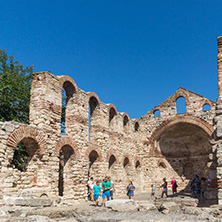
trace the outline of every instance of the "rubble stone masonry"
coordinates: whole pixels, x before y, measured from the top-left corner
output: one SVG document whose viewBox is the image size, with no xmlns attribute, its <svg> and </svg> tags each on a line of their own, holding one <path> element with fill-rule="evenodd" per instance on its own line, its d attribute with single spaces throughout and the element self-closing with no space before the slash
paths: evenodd
<svg viewBox="0 0 222 222">
<path fill-rule="evenodd" d="M 127 113 L 119 113 L 114 104 L 106 104 L 100 101 L 99 96 L 93 92 L 85 92 L 79 88 L 72 78 L 68 76 L 56 76 L 48 72 L 42 72 L 34 73 L 31 89 L 30 114 L 30 120 L 29 125 L 12 122 L 0 122 L 0 190 L 4 196 L 13 196 L 32 195 L 37 197 L 46 196 L 51 197 L 60 196 L 71 198 L 75 201 L 87 199 L 87 179 L 92 176 L 96 180 L 102 180 L 105 175 L 109 175 L 115 183 L 117 194 L 125 194 L 129 180 L 132 180 L 136 188 L 136 192 L 149 191 L 152 183 L 157 187 L 162 183 L 162 178 L 166 177 L 169 182 L 173 177 L 178 181 L 180 190 L 189 186 L 189 181 L 197 172 L 202 176 L 212 179 L 212 189 L 221 204 L 222 196 L 222 91 L 222 38 L 218 37 L 218 75 L 219 97 L 216 103 L 198 94 L 180 87 L 172 96 L 139 119 L 130 119 Z M 21 140 L 26 147 L 29 156 L 27 170 L 23 173 L 10 164 L 14 154 L 14 150 Z M 61 135 L 62 95 L 63 88 L 66 94 L 65 133 Z M 180 96 L 186 100 L 186 113 L 177 114 L 177 100 Z M 209 105 L 209 110 L 203 111 L 205 105 Z M 180 180 L 182 175 L 186 177 L 185 181 Z"/>
</svg>

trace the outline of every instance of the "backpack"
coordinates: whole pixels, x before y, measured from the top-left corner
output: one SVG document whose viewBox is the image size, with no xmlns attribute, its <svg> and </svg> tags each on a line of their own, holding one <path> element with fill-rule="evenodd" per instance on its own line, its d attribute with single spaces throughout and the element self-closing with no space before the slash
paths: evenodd
<svg viewBox="0 0 222 222">
<path fill-rule="evenodd" d="M 178 186 L 176 182 L 174 184 L 175 189 L 176 188 L 178 187 Z"/>
</svg>

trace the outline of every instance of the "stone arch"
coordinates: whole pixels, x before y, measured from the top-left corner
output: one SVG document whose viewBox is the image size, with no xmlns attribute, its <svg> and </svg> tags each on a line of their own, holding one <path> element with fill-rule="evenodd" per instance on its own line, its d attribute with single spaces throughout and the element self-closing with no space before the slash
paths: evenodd
<svg viewBox="0 0 222 222">
<path fill-rule="evenodd" d="M 136 169 L 141 167 L 142 166 L 142 162 L 140 157 L 137 157 L 135 160 L 135 167 Z"/>
<path fill-rule="evenodd" d="M 125 111 L 123 114 L 123 126 L 126 126 L 129 121 L 129 116 Z"/>
<path fill-rule="evenodd" d="M 67 93 L 68 95 L 73 93 L 72 92 L 73 90 L 69 87 L 74 87 L 75 91 L 76 94 L 78 90 L 76 89 L 78 89 L 77 85 L 73 79 L 71 77 L 67 76 L 59 76 L 58 79 L 59 77 L 59 82 L 61 89 L 63 88 L 64 84 L 66 84 L 65 87 L 67 87 Z"/>
<path fill-rule="evenodd" d="M 122 163 L 124 168 L 127 166 L 131 166 L 132 165 L 130 156 L 127 154 L 125 154 L 122 159 Z"/>
<path fill-rule="evenodd" d="M 88 100 L 90 108 L 90 116 L 92 116 L 95 109 L 98 108 L 99 108 L 100 104 L 100 100 L 96 93 L 92 92 L 90 92 L 88 96 Z"/>
<path fill-rule="evenodd" d="M 151 155 L 155 155 L 159 156 L 160 155 L 155 148 L 155 142 L 162 133 L 171 126 L 177 123 L 189 123 L 198 126 L 202 129 L 212 138 L 214 131 L 214 127 L 205 121 L 199 118 L 192 116 L 186 115 L 182 115 L 184 116 L 177 116 L 171 119 L 169 119 L 165 121 L 158 127 L 156 129 L 153 133 L 150 138 L 149 143 L 151 146 L 151 147 L 150 151 Z"/>
<path fill-rule="evenodd" d="M 139 131 L 139 124 L 137 120 L 134 125 L 134 129 L 136 132 Z"/>
<path fill-rule="evenodd" d="M 158 162 L 157 164 L 159 168 L 164 168 L 164 169 L 169 167 L 169 165 L 167 161 L 165 159 L 161 158 Z"/>
<path fill-rule="evenodd" d="M 57 142 L 55 146 L 55 148 L 54 155 L 58 157 L 60 152 L 61 148 L 65 146 L 70 146 L 72 148 L 75 155 L 75 158 L 78 158 L 79 156 L 79 152 L 76 144 L 74 140 L 70 137 L 66 136 L 67 137 L 61 137 Z"/>
<path fill-rule="evenodd" d="M 107 160 L 109 163 L 109 168 L 111 168 L 111 166 L 115 165 L 113 164 L 118 164 L 119 162 L 118 155 L 114 152 L 116 151 L 110 150 L 109 150 L 107 154 Z"/>
<path fill-rule="evenodd" d="M 116 108 L 115 105 L 111 104 L 110 104 L 108 108 L 109 114 L 109 122 L 111 122 L 111 121 L 118 113 Z"/>
<path fill-rule="evenodd" d="M 22 126 L 17 129 L 14 130 L 9 137 L 7 143 L 7 145 L 15 149 L 19 143 L 21 141 L 25 138 L 30 138 L 36 141 L 38 145 L 39 149 L 38 151 L 37 151 L 39 155 L 43 155 L 43 154 L 46 149 L 46 142 L 45 137 L 42 132 L 40 132 L 34 128 L 33 128 L 29 126 Z"/>
<path fill-rule="evenodd" d="M 155 112 L 159 110 L 160 114 L 161 117 L 161 114 L 163 111 L 161 107 L 160 106 L 156 106 L 150 111 L 151 115 L 153 115 L 154 117 Z"/>
<path fill-rule="evenodd" d="M 177 99 L 181 97 L 184 97 L 186 101 L 186 105 L 188 105 L 189 101 L 189 97 L 185 91 L 177 91 L 175 95 L 175 98 L 173 102 L 175 102 L 176 104 Z M 178 89 L 183 89 L 181 88 L 180 88 Z"/>
<path fill-rule="evenodd" d="M 98 158 L 95 160 L 101 162 L 102 160 L 102 155 L 100 149 L 96 147 L 90 147 L 92 148 L 89 148 L 86 150 L 86 154 L 85 152 L 87 158 L 89 158 L 90 153 L 93 151 L 94 151 L 98 154 Z"/>
</svg>

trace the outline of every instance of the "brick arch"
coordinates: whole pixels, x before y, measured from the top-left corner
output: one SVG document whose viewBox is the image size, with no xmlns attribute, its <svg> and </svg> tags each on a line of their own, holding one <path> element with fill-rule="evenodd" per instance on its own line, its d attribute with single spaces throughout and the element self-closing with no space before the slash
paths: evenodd
<svg viewBox="0 0 222 222">
<path fill-rule="evenodd" d="M 177 116 L 171 119 L 166 120 L 158 127 L 155 130 L 152 134 L 150 138 L 149 143 L 151 146 L 150 153 L 154 155 L 154 153 L 160 155 L 159 153 L 155 152 L 155 145 L 154 147 L 155 142 L 160 136 L 163 132 L 171 126 L 178 123 L 189 123 L 198 126 L 206 132 L 210 137 L 211 138 L 213 137 L 214 129 L 215 128 L 205 121 L 199 118 L 193 116 L 189 116 L 185 114 L 186 115 L 178 116 Z"/>
<path fill-rule="evenodd" d="M 116 158 L 116 162 L 119 163 L 119 159 L 117 153 L 113 150 L 109 150 L 107 153 L 107 161 L 109 161 L 109 160 L 112 155 Z"/>
<path fill-rule="evenodd" d="M 115 111 L 117 116 L 118 112 L 115 105 L 113 104 L 109 104 L 108 109 L 109 112 L 112 107 Z"/>
<path fill-rule="evenodd" d="M 100 104 L 100 100 L 99 96 L 95 93 L 93 92 L 89 92 L 88 95 L 88 101 L 89 101 L 91 97 L 95 97 L 97 99 L 98 103 L 99 106 Z"/>
<path fill-rule="evenodd" d="M 78 158 L 79 156 L 79 152 L 76 144 L 74 140 L 70 137 L 66 136 L 67 137 L 61 137 L 57 142 L 55 146 L 55 148 L 54 155 L 58 157 L 59 155 L 59 151 L 60 153 L 61 148 L 67 145 L 71 147 L 73 149 L 75 156 L 75 158 Z"/>
<path fill-rule="evenodd" d="M 130 117 L 129 119 L 129 115 L 125 112 L 123 114 L 123 122 L 124 126 L 128 125 L 126 124 L 129 123 Z M 127 121 L 125 125 L 125 117 L 127 117 Z"/>
<path fill-rule="evenodd" d="M 121 162 L 123 166 L 125 158 L 128 158 L 129 159 L 129 163 L 128 166 L 131 166 L 132 164 L 132 162 L 129 154 L 124 154 L 122 158 L 122 162 Z"/>
<path fill-rule="evenodd" d="M 203 109 L 204 104 L 205 105 L 209 105 L 211 108 L 212 110 L 212 106 L 213 107 L 215 103 L 212 101 L 204 99 L 200 104 L 201 108 Z"/>
<path fill-rule="evenodd" d="M 185 91 L 178 91 L 175 93 L 175 97 L 174 102 L 176 102 L 178 98 L 183 97 L 185 98 L 186 102 L 187 105 L 189 102 L 189 97 Z"/>
<path fill-rule="evenodd" d="M 135 167 L 138 161 L 140 163 L 139 167 L 143 166 L 142 165 L 142 159 L 140 157 L 136 157 L 135 160 Z"/>
<path fill-rule="evenodd" d="M 162 162 L 166 167 L 167 168 L 170 166 L 167 160 L 163 158 L 159 159 L 159 161 L 157 163 L 157 165 L 159 168 Z"/>
<path fill-rule="evenodd" d="M 150 111 L 151 112 L 149 113 L 154 115 L 154 112 L 158 110 L 160 111 L 160 115 L 163 111 L 163 110 L 160 106 L 156 106 Z"/>
<path fill-rule="evenodd" d="M 71 77 L 67 76 L 59 76 L 58 79 L 59 77 L 59 82 L 61 89 L 63 88 L 63 84 L 66 82 L 70 82 L 73 86 L 75 88 L 75 92 L 76 94 L 78 90 L 76 89 L 78 89 L 77 85 L 73 79 Z"/>
<path fill-rule="evenodd" d="M 95 147 L 91 147 L 87 149 L 85 153 L 86 157 L 89 158 L 89 156 L 92 151 L 96 151 L 98 155 L 98 157 L 97 161 L 100 161 L 101 163 L 102 159 L 102 154 L 99 148 Z"/>
<path fill-rule="evenodd" d="M 23 126 L 16 129 L 10 134 L 10 135 L 6 144 L 14 149 L 15 149 L 19 143 L 21 141 L 25 138 L 30 138 L 34 139 L 37 143 L 39 147 L 39 151 L 38 151 L 40 155 L 44 155 L 43 154 L 46 149 L 46 145 L 45 134 L 44 136 L 42 132 L 40 132 L 34 128 L 33 128 L 29 126 Z"/>
</svg>

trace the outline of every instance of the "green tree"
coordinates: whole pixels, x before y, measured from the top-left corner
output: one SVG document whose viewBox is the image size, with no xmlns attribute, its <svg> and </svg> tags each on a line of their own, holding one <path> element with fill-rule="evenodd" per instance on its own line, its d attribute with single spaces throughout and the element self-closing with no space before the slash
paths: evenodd
<svg viewBox="0 0 222 222">
<path fill-rule="evenodd" d="M 8 56 L 5 50 L 0 50 L 0 121 L 9 121 L 14 120 L 19 122 L 28 123 L 29 119 L 29 110 L 30 94 L 32 74 L 34 67 L 30 66 L 24 68 L 22 64 L 21 66 L 18 61 L 14 61 L 14 55 Z"/>
</svg>

